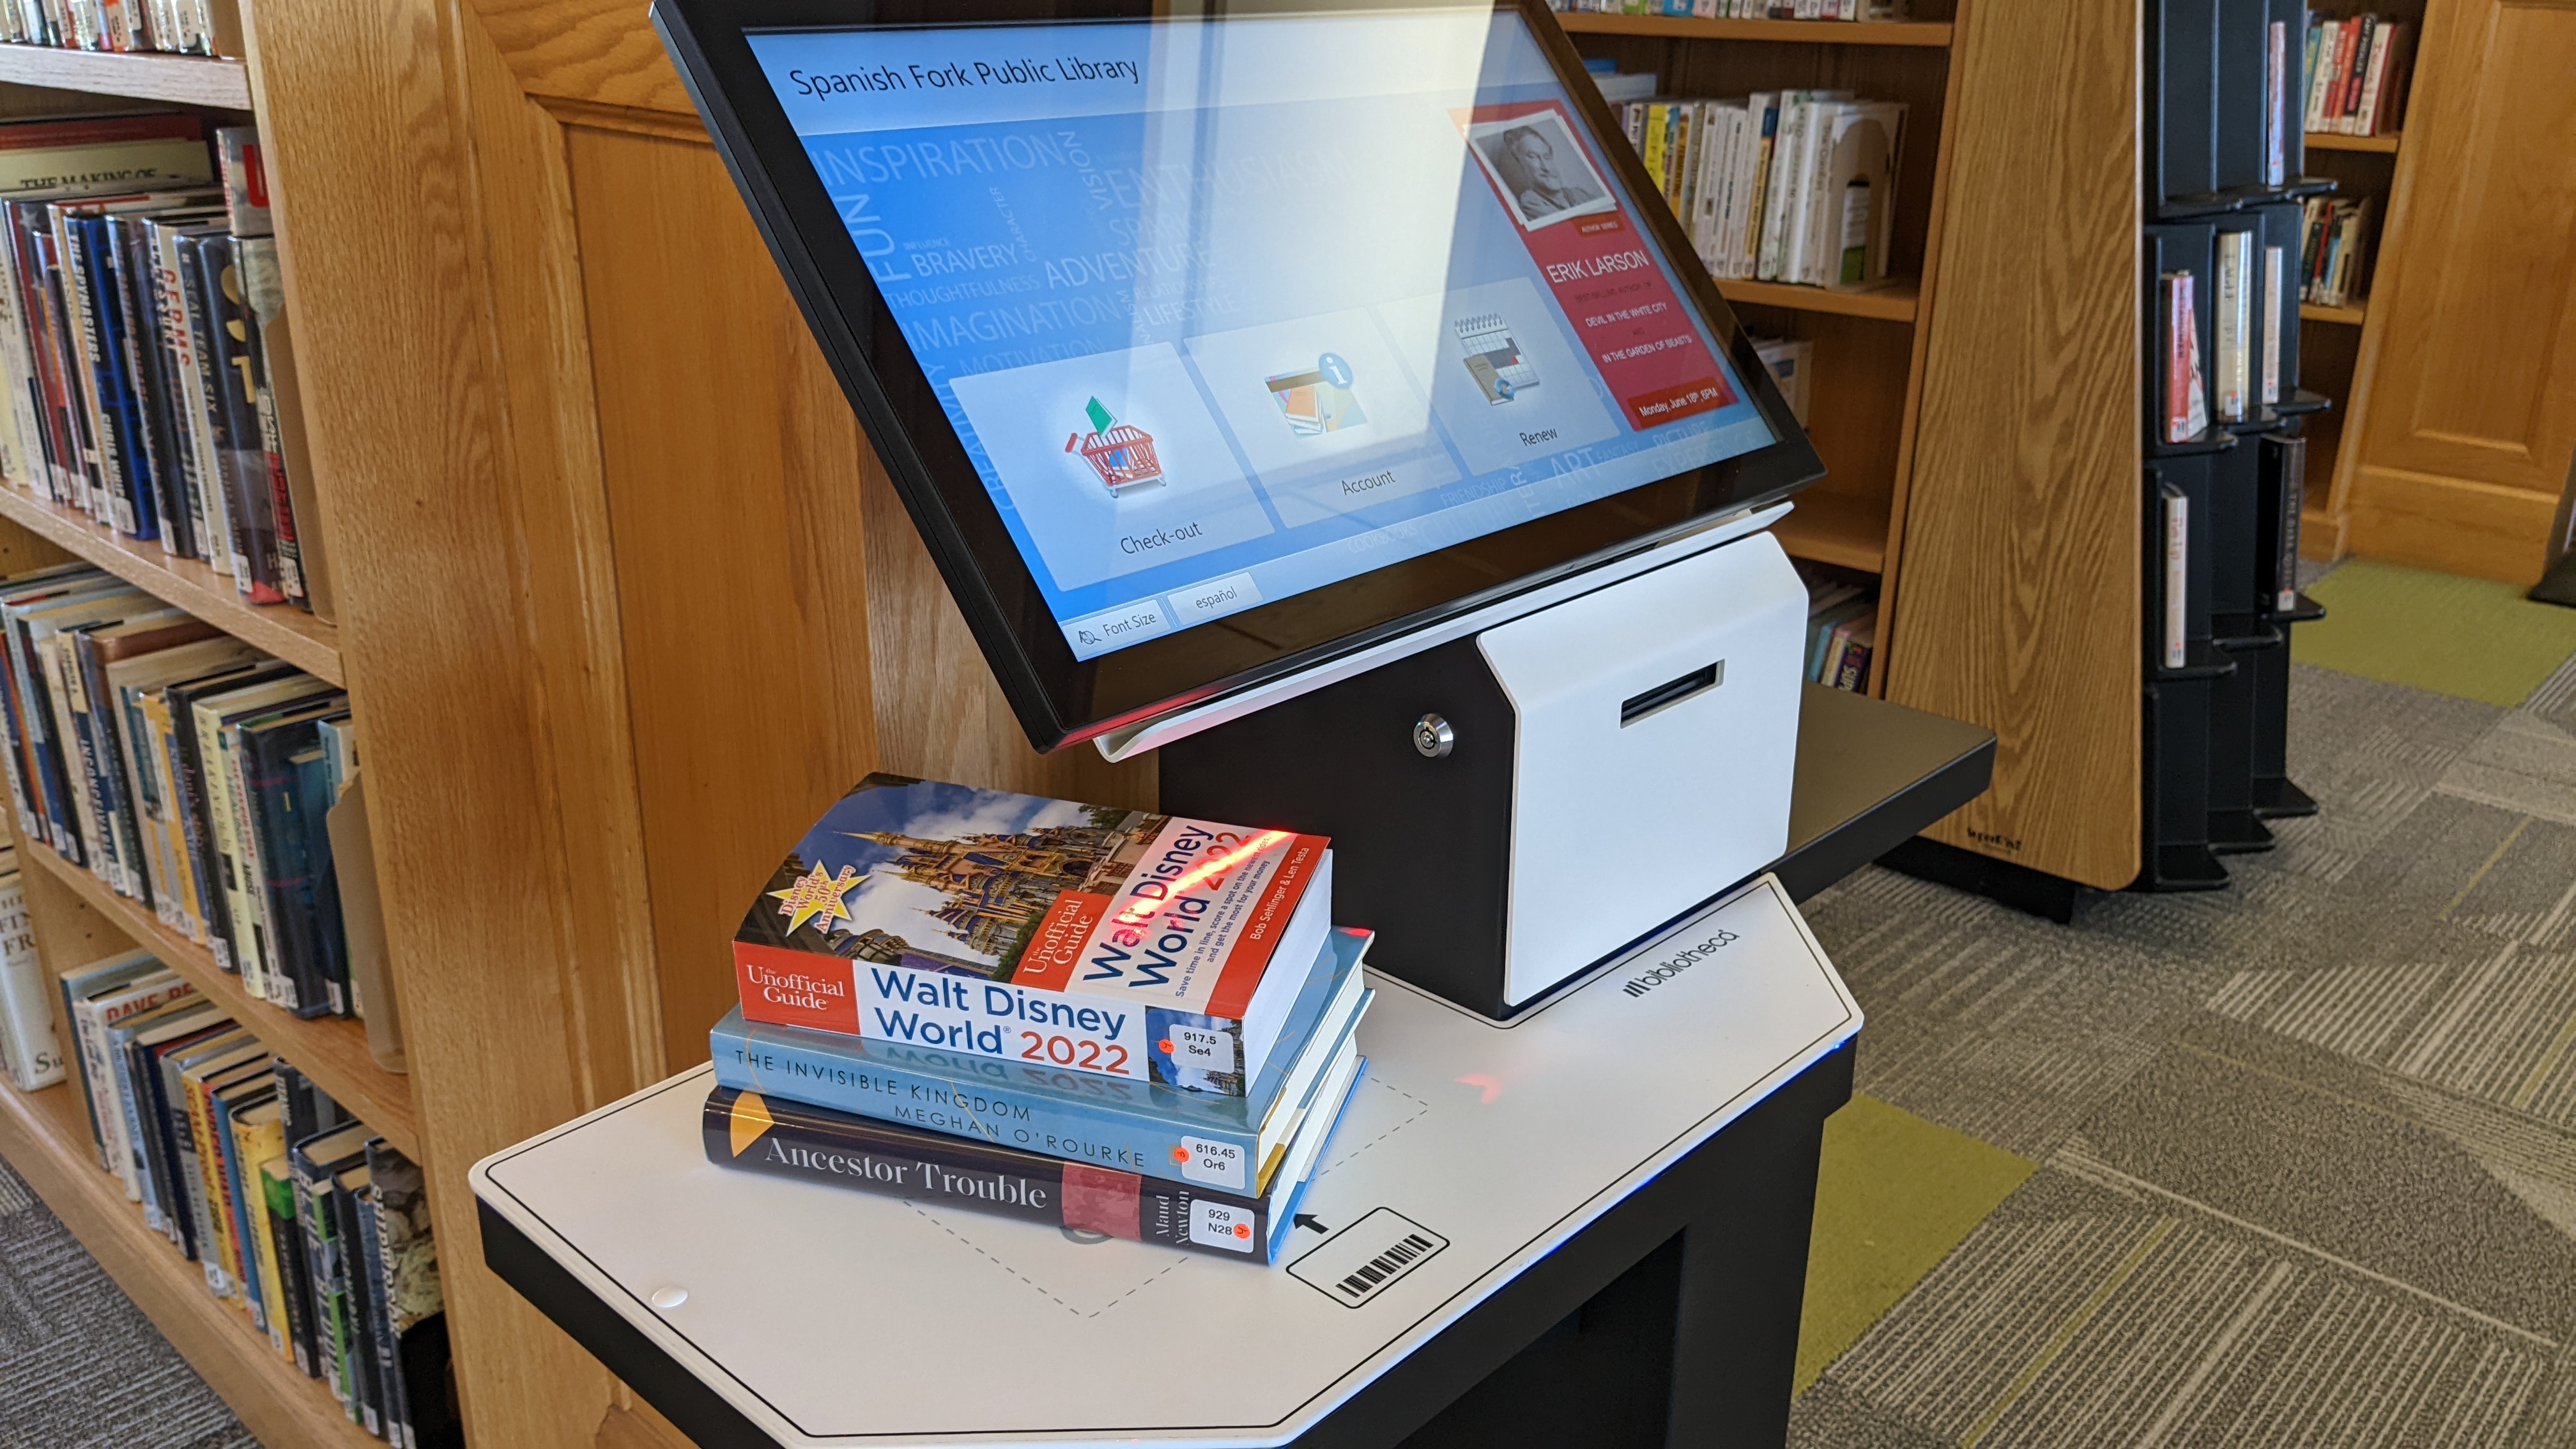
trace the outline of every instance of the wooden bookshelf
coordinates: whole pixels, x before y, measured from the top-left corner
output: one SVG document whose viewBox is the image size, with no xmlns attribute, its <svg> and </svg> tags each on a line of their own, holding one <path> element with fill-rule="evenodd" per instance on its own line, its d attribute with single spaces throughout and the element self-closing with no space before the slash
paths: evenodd
<svg viewBox="0 0 2576 1449">
<path fill-rule="evenodd" d="M 2364 324 L 2366 317 L 2366 304 L 2359 303 L 2341 306 L 2302 302 L 2299 315 L 2306 321 L 2358 327 Z"/>
<path fill-rule="evenodd" d="M 1819 313 L 1909 323 L 1916 320 L 1920 305 L 1920 281 L 1914 278 L 1894 278 L 1884 284 L 1863 289 L 1836 288 L 1721 278 L 1717 283 L 1720 292 L 1732 302 Z"/>
<path fill-rule="evenodd" d="M 2336 133 L 2307 132 L 2305 136 L 2305 146 L 2311 150 L 2395 154 L 2399 149 L 2400 132 L 2365 136 Z"/>
<path fill-rule="evenodd" d="M 224 971 L 206 949 L 165 926 L 147 908 L 116 893 L 84 867 L 73 864 L 46 845 L 21 843 L 18 855 L 47 871 L 140 947 L 151 952 L 275 1052 L 303 1070 L 315 1083 L 406 1155 L 420 1161 L 419 1137 L 407 1079 L 377 1067 L 367 1047 L 364 1024 L 353 1019 L 329 1016 L 305 1019 L 250 996 L 237 975 Z"/>
<path fill-rule="evenodd" d="M 241 60 L 152 53 L 96 52 L 67 48 L 0 43 L 0 82 L 246 112 L 253 108 L 247 69 Z"/>
<path fill-rule="evenodd" d="M 1952 25 L 1938 22 L 1875 22 L 1721 19 L 1565 12 L 1556 15 L 1561 27 L 1570 34 L 1630 35 L 1669 38 L 1860 46 L 1942 48 L 1952 44 Z"/>
<path fill-rule="evenodd" d="M 20 489 L 0 483 L 0 516 L 242 640 L 337 686 L 346 687 L 337 627 L 290 605 L 255 606 L 242 598 L 231 576 L 198 561 L 178 558 L 162 551 L 157 542 L 128 539 L 74 509 L 42 501 Z"/>
<path fill-rule="evenodd" d="M 28 1094 L 0 1082 L 0 1154 L 263 1444 L 361 1447 L 379 1443 L 349 1421 L 326 1386 L 300 1373 L 238 1309 L 209 1293 L 200 1267 L 145 1222 L 140 1205 L 126 1201 L 120 1180 L 99 1167 L 80 1089 L 69 1081 Z"/>
<path fill-rule="evenodd" d="M 1812 488 L 1796 497 L 1793 512 L 1772 530 L 1792 557 L 1876 573 L 1884 573 L 1887 507 L 1884 499 L 1853 497 Z"/>
</svg>

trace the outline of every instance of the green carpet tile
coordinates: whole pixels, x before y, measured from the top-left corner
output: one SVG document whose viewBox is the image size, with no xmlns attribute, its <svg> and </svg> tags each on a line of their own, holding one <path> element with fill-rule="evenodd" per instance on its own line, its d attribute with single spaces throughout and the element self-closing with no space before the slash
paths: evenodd
<svg viewBox="0 0 2576 1449">
<path fill-rule="evenodd" d="M 2293 630 L 2294 657 L 2301 662 L 2510 708 L 2520 705 L 2576 648 L 2576 610 L 2528 601 L 2516 586 L 2355 559 L 2336 568 L 2307 591 L 2329 611 L 2326 619 Z"/>
<path fill-rule="evenodd" d="M 1867 1011 L 1857 1081 L 1875 1113 L 1902 1113 L 2037 1165 L 1991 1212 L 1962 1234 L 1903 1203 L 1910 1154 L 1852 1131 L 1820 1192 L 1818 1259 L 1851 1258 L 1850 1223 L 1904 1221 L 1952 1245 L 1857 1335 L 1847 1326 L 1867 1305 L 1820 1268 L 1810 1307 L 1833 1321 L 1813 1345 L 1832 1360 L 1797 1401 L 1791 1442 L 1803 1449 L 1897 1446 L 2576 1446 L 2576 657 L 2576 611 L 2538 612 L 2480 586 L 2348 563 L 2312 590 L 2353 634 L 2300 650 L 2292 675 L 2291 775 L 2323 805 L 2317 818 L 2276 822 L 2277 850 L 2229 859 L 2233 888 L 2203 895 L 2103 895 L 2066 928 L 1873 868 L 1810 901 L 1809 920 Z M 2488 621 L 2474 646 L 2452 633 L 2465 617 Z"/>
<path fill-rule="evenodd" d="M 1859 1094 L 1829 1120 L 1825 1134 L 1795 1382 L 1800 1392 L 1935 1266 L 2033 1172 L 2035 1163 L 1872 1098 Z"/>
</svg>

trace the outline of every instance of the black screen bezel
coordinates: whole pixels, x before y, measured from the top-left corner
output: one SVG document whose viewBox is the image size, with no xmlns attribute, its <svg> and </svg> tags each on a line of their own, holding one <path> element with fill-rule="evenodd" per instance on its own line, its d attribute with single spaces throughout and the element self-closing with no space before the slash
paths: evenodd
<svg viewBox="0 0 2576 1449">
<path fill-rule="evenodd" d="M 1646 225 L 1777 440 L 1767 447 L 1361 575 L 1371 580 L 1412 569 L 1425 587 L 1457 573 L 1453 556 L 1503 543 L 1515 551 L 1572 539 L 1560 558 L 1399 614 L 1341 621 L 1330 636 L 1279 644 L 1252 636 L 1266 616 L 1313 615 L 1315 591 L 1079 661 L 826 192 L 746 39 L 754 31 L 1173 19 L 1152 0 L 653 0 L 651 17 L 788 285 L 1032 746 L 1047 752 L 1165 712 L 1264 684 L 1651 547 L 1729 513 L 1782 499 L 1823 475 L 1823 465 L 1749 339 L 1703 268 L 1669 208 L 1642 204 L 1657 192 L 1617 122 L 1542 0 L 1207 0 L 1189 19 L 1454 8 L 1519 14 L 1631 199 L 1630 216 Z M 1219 677 L 1208 677 L 1207 642 L 1190 636 L 1231 626 L 1226 644 L 1253 637 Z"/>
</svg>

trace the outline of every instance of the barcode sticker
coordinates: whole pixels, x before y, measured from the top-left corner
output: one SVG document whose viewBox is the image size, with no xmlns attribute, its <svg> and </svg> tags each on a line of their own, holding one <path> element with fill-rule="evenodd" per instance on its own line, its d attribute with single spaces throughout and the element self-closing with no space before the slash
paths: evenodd
<svg viewBox="0 0 2576 1449">
<path fill-rule="evenodd" d="M 1174 1154 L 1184 1180 L 1216 1186 L 1239 1192 L 1249 1193 L 1249 1155 L 1238 1146 L 1184 1134 Z"/>
<path fill-rule="evenodd" d="M 1367 1303 L 1449 1245 L 1446 1238 L 1392 1210 L 1380 1207 L 1338 1232 L 1291 1265 L 1288 1272 L 1336 1301 L 1354 1309 Z"/>
</svg>

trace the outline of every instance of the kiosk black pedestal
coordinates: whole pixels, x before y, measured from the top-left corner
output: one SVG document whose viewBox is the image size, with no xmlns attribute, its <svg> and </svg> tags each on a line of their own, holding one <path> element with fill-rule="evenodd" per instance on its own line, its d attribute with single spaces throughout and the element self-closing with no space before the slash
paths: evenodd
<svg viewBox="0 0 2576 1449">
<path fill-rule="evenodd" d="M 1823 1120 L 1849 1096 L 1858 1013 L 1788 907 L 1982 792 L 1992 769 L 1990 732 L 1859 697 L 1811 687 L 1804 702 L 1791 849 L 1767 877 L 1685 931 L 1730 940 L 1686 971 L 1627 962 L 1505 1025 L 1385 978 L 1366 1032 L 1373 1065 L 1317 1179 L 1298 1255 L 1274 1271 L 1115 1243 L 1078 1248 L 1024 1225 L 726 1172 L 705 1163 L 695 1138 L 702 1067 L 475 1167 L 486 1262 L 703 1445 L 1049 1442 L 1419 1446 L 1779 1444 L 1785 1429 Z"/>
</svg>

